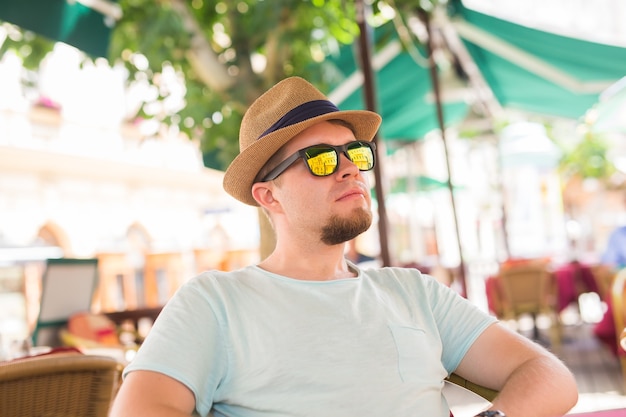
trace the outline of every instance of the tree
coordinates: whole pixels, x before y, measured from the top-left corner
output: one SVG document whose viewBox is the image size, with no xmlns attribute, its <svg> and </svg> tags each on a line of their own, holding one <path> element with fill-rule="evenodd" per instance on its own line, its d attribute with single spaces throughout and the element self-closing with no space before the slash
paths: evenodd
<svg viewBox="0 0 626 417">
<path fill-rule="evenodd" d="M 170 93 L 159 83 L 165 67 L 180 74 L 186 82 L 185 107 L 171 110 L 161 106 L 162 111 L 154 111 L 154 103 L 145 103 L 136 116 L 154 118 L 200 141 L 205 165 L 223 171 L 238 152 L 238 131 L 243 114 L 254 99 L 281 79 L 293 75 L 303 76 L 323 90 L 337 80 L 337 73 L 324 58 L 337 52 L 341 45 L 352 43 L 360 31 L 355 19 L 355 2 L 339 0 L 241 0 L 237 2 L 196 0 L 118 0 L 124 14 L 113 30 L 108 60 L 112 64 L 123 64 L 129 71 L 128 83 L 150 81 L 160 91 L 156 102 L 164 102 Z M 28 67 L 35 68 L 52 46 L 51 42 L 29 33 L 23 33 L 8 38 L 0 48 L 0 54 L 9 49 L 17 51 Z M 406 11 L 424 7 L 429 10 L 446 1 L 430 0 L 425 1 L 400 0 L 388 3 Z M 271 236 L 264 216 L 260 216 L 262 223 L 262 255 L 273 246 L 273 239 L 267 242 L 264 237 Z M 386 2 L 375 0 L 372 5 L 373 17 L 379 19 Z"/>
<path fill-rule="evenodd" d="M 238 151 L 238 128 L 243 114 L 251 102 L 265 90 L 281 79 L 295 74 L 304 76 L 322 88 L 328 83 L 329 73 L 320 70 L 320 62 L 342 43 L 350 43 L 359 30 L 351 17 L 353 13 L 351 3 L 338 1 L 305 1 L 291 0 L 267 1 L 213 2 L 174 0 L 169 1 L 124 0 L 120 1 L 125 17 L 117 24 L 112 40 L 111 57 L 133 56 L 124 51 L 139 51 L 147 57 L 150 64 L 149 72 L 157 75 L 163 62 L 167 62 L 184 73 L 187 89 L 185 108 L 165 120 L 169 125 L 176 123 L 191 137 L 200 138 L 206 166 L 224 170 Z M 130 60 L 124 59 L 133 77 L 138 72 Z"/>
</svg>

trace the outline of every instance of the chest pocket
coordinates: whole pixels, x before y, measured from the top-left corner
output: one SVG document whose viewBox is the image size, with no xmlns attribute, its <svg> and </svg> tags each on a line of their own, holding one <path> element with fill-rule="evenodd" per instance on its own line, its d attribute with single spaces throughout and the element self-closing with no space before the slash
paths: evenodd
<svg viewBox="0 0 626 417">
<path fill-rule="evenodd" d="M 432 339 L 423 329 L 404 325 L 390 324 L 389 326 L 396 346 L 398 357 L 398 372 L 403 382 L 414 382 L 428 380 L 432 380 L 432 378 L 443 378 L 446 373 L 441 362 L 441 350 L 440 345 L 437 341 Z"/>
</svg>

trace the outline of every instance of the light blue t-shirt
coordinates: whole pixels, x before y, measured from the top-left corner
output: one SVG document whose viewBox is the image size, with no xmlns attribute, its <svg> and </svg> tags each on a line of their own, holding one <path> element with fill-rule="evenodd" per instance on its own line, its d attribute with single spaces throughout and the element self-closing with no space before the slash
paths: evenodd
<svg viewBox="0 0 626 417">
<path fill-rule="evenodd" d="M 202 274 L 183 285 L 165 307 L 135 358 L 125 369 L 125 374 L 137 370 L 151 370 L 166 374 L 182 382 L 195 394 L 198 415 L 205 416 L 212 409 L 215 416 L 242 417 L 314 416 L 335 417 L 358 416 L 408 416 L 449 417 L 449 408 L 442 394 L 443 379 L 455 369 L 473 342 L 496 319 L 477 308 L 452 290 L 414 269 L 390 268 L 359 270 L 351 264 L 358 277 L 323 282 L 297 280 L 270 273 L 254 266 L 231 272 L 210 271 Z"/>
</svg>

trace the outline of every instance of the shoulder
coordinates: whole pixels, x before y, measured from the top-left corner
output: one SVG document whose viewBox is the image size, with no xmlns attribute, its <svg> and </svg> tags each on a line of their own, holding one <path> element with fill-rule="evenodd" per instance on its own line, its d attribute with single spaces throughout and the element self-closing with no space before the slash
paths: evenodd
<svg viewBox="0 0 626 417">
<path fill-rule="evenodd" d="M 377 281 L 388 281 L 390 280 L 394 282 L 418 285 L 430 285 L 434 281 L 434 278 L 426 274 L 421 273 L 418 269 L 414 268 L 398 267 L 383 267 L 379 268 L 374 268 L 362 270 L 363 275 L 369 279 Z"/>
<path fill-rule="evenodd" d="M 196 289 L 205 288 L 224 287 L 240 285 L 244 282 L 259 275 L 257 267 L 248 266 L 237 270 L 231 271 L 210 270 L 203 272 L 192 278 L 181 286 L 181 289 Z"/>
<path fill-rule="evenodd" d="M 251 267 L 247 267 L 239 270 L 231 271 L 222 271 L 214 270 L 206 271 L 190 279 L 180 286 L 176 293 L 170 302 L 186 300 L 182 303 L 191 302 L 216 306 L 223 303 L 239 291 L 242 287 L 251 286 L 258 275 L 257 269 Z"/>
<path fill-rule="evenodd" d="M 364 270 L 363 275 L 364 279 L 372 282 L 381 287 L 388 288 L 395 291 L 400 291 L 414 295 L 423 295 L 438 291 L 447 288 L 430 275 L 424 274 L 415 268 L 393 267 L 383 267 Z"/>
</svg>

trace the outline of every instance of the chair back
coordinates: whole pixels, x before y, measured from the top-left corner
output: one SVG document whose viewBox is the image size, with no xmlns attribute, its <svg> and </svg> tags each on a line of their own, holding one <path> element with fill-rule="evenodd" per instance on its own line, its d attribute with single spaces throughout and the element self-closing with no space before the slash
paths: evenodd
<svg viewBox="0 0 626 417">
<path fill-rule="evenodd" d="M 102 356 L 85 355 L 78 353 L 54 353 L 45 355 L 31 357 L 0 363 L 0 416 L 7 417 L 39 416 L 56 417 L 106 417 L 112 400 L 119 387 L 122 365 L 113 358 Z"/>
<path fill-rule="evenodd" d="M 504 293 L 503 308 L 508 315 L 514 316 L 518 316 L 525 313 L 540 313 L 555 308 L 556 298 L 556 284 L 545 264 L 513 265 L 502 269 L 499 274 L 499 279 Z"/>
<path fill-rule="evenodd" d="M 610 295 L 612 282 L 616 274 L 613 268 L 607 265 L 599 264 L 591 267 L 591 272 L 597 288 L 599 296 L 602 300 L 606 300 Z"/>
<path fill-rule="evenodd" d="M 91 310 L 92 302 L 98 279 L 97 270 L 97 259 L 93 258 L 85 259 L 77 259 L 61 258 L 48 260 L 42 282 L 42 289 L 39 313 L 33 333 L 33 345 L 42 345 L 54 347 L 62 345 L 58 335 L 60 330 L 65 326 L 72 315 L 79 312 L 86 312 Z"/>
<path fill-rule="evenodd" d="M 615 328 L 615 333 L 618 340 L 618 345 L 617 350 L 619 355 L 626 358 L 626 351 L 623 350 L 619 344 L 619 337 L 626 327 L 626 268 L 624 268 L 615 275 L 611 288 L 611 305 Z M 626 368 L 624 375 L 626 378 Z"/>
<path fill-rule="evenodd" d="M 626 394 L 626 350 L 622 347 L 621 338 L 626 329 L 626 268 L 622 268 L 615 276 L 611 286 L 611 295 L 610 300 L 612 312 L 612 316 L 615 328 L 615 339 L 617 356 L 618 356 L 622 373 L 623 393 Z"/>
</svg>

